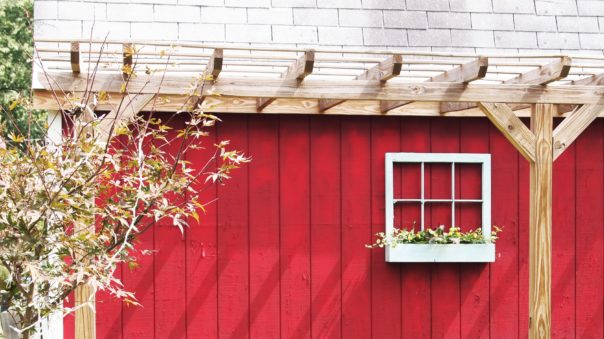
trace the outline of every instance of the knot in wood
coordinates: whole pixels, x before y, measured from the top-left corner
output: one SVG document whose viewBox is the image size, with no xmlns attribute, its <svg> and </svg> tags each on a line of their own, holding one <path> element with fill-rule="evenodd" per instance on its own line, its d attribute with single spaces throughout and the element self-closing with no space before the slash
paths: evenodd
<svg viewBox="0 0 604 339">
<path fill-rule="evenodd" d="M 425 92 L 425 87 L 423 86 L 414 86 L 410 88 L 412 93 L 417 95 L 421 94 Z"/>
</svg>

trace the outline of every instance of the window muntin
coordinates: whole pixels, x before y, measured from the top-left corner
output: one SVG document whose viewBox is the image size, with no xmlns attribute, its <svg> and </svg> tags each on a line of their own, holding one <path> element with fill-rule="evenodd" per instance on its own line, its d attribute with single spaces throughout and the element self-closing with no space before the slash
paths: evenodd
<svg viewBox="0 0 604 339">
<path fill-rule="evenodd" d="M 420 203 L 420 225 L 423 230 L 425 226 L 425 210 L 427 204 L 449 204 L 451 212 L 451 226 L 456 226 L 456 207 L 466 204 L 481 204 L 481 226 L 485 238 L 489 236 L 491 231 L 490 209 L 491 205 L 491 173 L 490 154 L 454 153 L 386 153 L 386 195 L 386 232 L 391 232 L 394 228 L 394 209 L 397 204 Z M 420 196 L 411 198 L 396 197 L 394 193 L 394 166 L 398 163 L 405 163 L 420 164 Z M 456 195 L 456 167 L 463 164 L 477 164 L 481 166 L 481 192 L 480 197 L 463 198 Z M 450 197 L 434 197 L 426 193 L 426 169 L 428 163 L 430 167 L 435 164 L 448 165 L 450 169 Z M 405 175 L 402 175 L 401 180 L 405 181 Z"/>
</svg>

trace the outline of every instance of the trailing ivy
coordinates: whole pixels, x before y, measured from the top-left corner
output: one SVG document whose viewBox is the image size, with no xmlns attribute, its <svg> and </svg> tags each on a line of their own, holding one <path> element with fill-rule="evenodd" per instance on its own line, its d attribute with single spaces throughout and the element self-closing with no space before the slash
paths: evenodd
<svg viewBox="0 0 604 339">
<path fill-rule="evenodd" d="M 462 232 L 459 227 L 450 227 L 448 231 L 444 230 L 446 226 L 442 225 L 434 229 L 430 228 L 419 231 L 395 228 L 392 233 L 388 234 L 384 232 L 375 233 L 378 238 L 374 243 L 365 247 L 372 248 L 390 246 L 395 247 L 399 244 L 475 244 L 494 243 L 498 237 L 498 233 L 501 232 L 501 228 L 494 226 L 490 236 L 486 238 L 483 235 L 481 227 L 467 232 Z"/>
</svg>

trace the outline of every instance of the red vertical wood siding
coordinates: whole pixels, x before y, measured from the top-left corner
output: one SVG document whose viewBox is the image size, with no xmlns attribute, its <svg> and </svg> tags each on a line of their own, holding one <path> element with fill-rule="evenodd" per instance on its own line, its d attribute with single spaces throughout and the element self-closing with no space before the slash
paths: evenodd
<svg viewBox="0 0 604 339">
<path fill-rule="evenodd" d="M 254 161 L 236 172 L 227 185 L 203 192 L 209 201 L 217 194 L 219 199 L 182 237 L 177 229 L 162 224 L 140 239 L 142 246 L 158 251 L 141 259 L 139 269 L 122 268 L 121 274 L 127 288 L 134 290 L 144 307 L 120 306 L 99 293 L 98 338 L 519 338 L 527 337 L 528 285 L 528 164 L 485 118 L 357 117 L 228 114 L 210 141 L 229 139 L 233 146 L 252 155 Z M 497 245 L 497 261 L 492 264 L 391 264 L 384 262 L 384 251 L 363 248 L 384 226 L 384 152 L 463 152 L 492 153 L 492 223 L 505 228 Z M 598 119 L 554 165 L 553 281 L 552 286 L 553 309 L 552 332 L 556 338 L 603 338 L 604 225 L 604 121 Z M 480 183 L 469 174 L 476 169 L 460 168 L 455 195 L 474 195 Z M 463 226 L 478 220 L 480 211 L 470 205 L 457 208 L 455 221 Z M 447 209 L 434 205 L 426 210 L 426 219 L 435 222 L 450 219 Z M 202 150 L 187 154 L 188 159 L 202 167 L 209 154 Z M 445 195 L 450 193 L 450 182 L 430 186 L 428 194 Z M 395 193 L 413 191 L 414 186 L 397 179 Z M 428 176 L 451 170 L 436 166 L 427 171 Z M 397 218 L 406 223 L 406 211 L 397 211 Z"/>
</svg>

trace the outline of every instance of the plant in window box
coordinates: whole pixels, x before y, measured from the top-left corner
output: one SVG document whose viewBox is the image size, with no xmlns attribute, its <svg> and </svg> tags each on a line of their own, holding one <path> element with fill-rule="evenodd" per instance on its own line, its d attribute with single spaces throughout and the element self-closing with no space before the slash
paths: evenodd
<svg viewBox="0 0 604 339">
<path fill-rule="evenodd" d="M 483 234 L 481 227 L 463 233 L 459 227 L 452 227 L 446 232 L 445 225 L 433 229 L 429 228 L 419 231 L 394 228 L 391 233 L 380 232 L 376 234 L 377 238 L 374 244 L 365 245 L 369 248 L 386 248 L 386 261 L 391 262 L 495 262 L 495 242 L 501 229 L 495 225 L 489 234 Z"/>
</svg>

